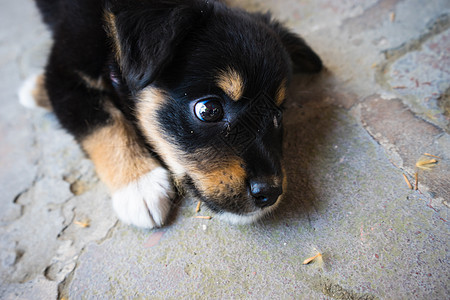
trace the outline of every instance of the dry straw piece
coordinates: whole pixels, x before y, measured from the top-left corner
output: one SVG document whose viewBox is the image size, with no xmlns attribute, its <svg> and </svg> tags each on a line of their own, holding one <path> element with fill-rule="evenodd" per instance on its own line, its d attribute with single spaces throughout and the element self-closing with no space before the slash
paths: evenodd
<svg viewBox="0 0 450 300">
<path fill-rule="evenodd" d="M 200 210 L 201 205 L 201 201 L 198 201 L 195 212 L 198 213 Z"/>
<path fill-rule="evenodd" d="M 193 218 L 200 219 L 207 219 L 208 220 L 213 218 L 210 216 L 196 216 Z"/>
<path fill-rule="evenodd" d="M 418 188 L 419 178 L 418 180 L 420 170 L 426 170 L 428 171 L 435 167 L 438 163 L 438 159 L 440 159 L 440 157 L 428 153 L 424 153 L 422 157 L 419 158 L 415 165 L 419 170 L 414 174 L 415 180 L 415 190 L 418 190 Z M 434 157 L 432 158 L 430 160 L 430 157 Z"/>
<path fill-rule="evenodd" d="M 412 191 L 413 187 L 405 174 L 404 173 L 402 174 L 405 180 L 405 181 L 410 189 L 411 189 Z"/>
<path fill-rule="evenodd" d="M 431 168 L 435 167 L 438 161 L 435 159 L 430 159 L 426 157 L 421 157 L 416 163 L 416 167 L 418 167 L 420 169 L 427 170 L 431 170 Z"/>
<path fill-rule="evenodd" d="M 424 153 L 425 156 L 428 156 L 440 159 L 440 157 L 427 153 Z"/>
<path fill-rule="evenodd" d="M 418 172 L 416 172 L 415 175 L 415 190 L 418 190 Z"/>
<path fill-rule="evenodd" d="M 390 18 L 390 22 L 394 22 L 395 20 L 396 15 L 395 12 L 391 12 L 389 16 Z"/>
<path fill-rule="evenodd" d="M 74 221 L 74 224 L 79 226 L 83 228 L 85 228 L 90 227 L 90 223 L 87 219 L 86 221 Z"/>
<path fill-rule="evenodd" d="M 320 257 L 322 257 L 322 255 L 323 254 L 320 253 L 316 254 L 316 255 L 305 260 L 303 262 L 304 265 L 308 264 L 314 260 Z"/>
</svg>

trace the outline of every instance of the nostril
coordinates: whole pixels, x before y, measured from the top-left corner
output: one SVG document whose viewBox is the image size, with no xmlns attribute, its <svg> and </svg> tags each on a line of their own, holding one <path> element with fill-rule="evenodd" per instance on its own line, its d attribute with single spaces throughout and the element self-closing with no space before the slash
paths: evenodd
<svg viewBox="0 0 450 300">
<path fill-rule="evenodd" d="M 271 206 L 276 202 L 277 198 L 273 197 L 256 197 L 254 200 L 256 206 L 260 208 L 262 208 Z"/>
<path fill-rule="evenodd" d="M 276 203 L 277 199 L 282 193 L 282 188 L 277 186 L 272 186 L 265 182 L 250 182 L 250 192 L 253 197 L 256 206 L 262 208 L 270 206 Z"/>
<path fill-rule="evenodd" d="M 265 187 L 264 188 L 264 184 L 258 183 L 251 183 L 250 188 L 251 188 L 251 192 L 252 196 L 257 197 L 261 197 L 263 195 Z"/>
</svg>

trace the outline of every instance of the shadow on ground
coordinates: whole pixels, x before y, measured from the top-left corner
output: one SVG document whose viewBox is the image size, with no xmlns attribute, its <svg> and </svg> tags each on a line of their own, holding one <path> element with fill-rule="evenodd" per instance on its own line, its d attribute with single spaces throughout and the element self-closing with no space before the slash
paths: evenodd
<svg viewBox="0 0 450 300">
<path fill-rule="evenodd" d="M 317 196 L 316 187 L 313 181 L 317 161 L 323 161 L 326 152 L 322 146 L 326 144 L 333 129 L 336 125 L 335 117 L 338 113 L 338 108 L 325 100 L 329 98 L 329 91 L 332 87 L 328 83 L 332 81 L 333 75 L 325 69 L 320 75 L 296 75 L 293 80 L 290 92 L 291 96 L 286 105 L 284 115 L 284 131 L 283 160 L 288 182 L 288 188 L 283 200 L 273 215 L 266 220 L 273 225 L 280 225 L 290 219 L 309 219 L 311 214 L 319 214 L 322 206 L 327 205 Z"/>
</svg>

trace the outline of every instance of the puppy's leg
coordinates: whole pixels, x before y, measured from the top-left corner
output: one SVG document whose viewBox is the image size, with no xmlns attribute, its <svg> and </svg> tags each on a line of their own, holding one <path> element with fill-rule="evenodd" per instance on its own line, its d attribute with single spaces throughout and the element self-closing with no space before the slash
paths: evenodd
<svg viewBox="0 0 450 300">
<path fill-rule="evenodd" d="M 45 73 L 45 87 L 54 112 L 63 127 L 75 137 L 95 164 L 96 170 L 100 178 L 111 190 L 114 208 L 119 218 L 125 223 L 145 228 L 150 228 L 163 225 L 169 211 L 173 189 L 168 171 L 162 167 L 140 143 L 134 127 L 113 104 L 114 93 L 109 89 L 101 75 L 103 64 L 95 65 L 91 58 L 83 56 L 84 51 L 76 52 L 81 56 L 74 56 L 80 60 L 76 64 L 66 58 L 66 52 L 72 49 L 60 48 L 65 45 L 55 42 Z"/>
<path fill-rule="evenodd" d="M 82 139 L 81 144 L 94 163 L 99 176 L 108 186 L 112 193 L 113 206 L 119 218 L 125 223 L 145 228 L 150 228 L 163 225 L 171 207 L 171 199 L 174 193 L 169 173 L 139 144 L 138 138 L 134 129 L 123 116 L 121 112 L 109 103 L 105 103 L 105 109 L 111 117 L 106 125 L 96 128 L 93 132 Z"/>
</svg>

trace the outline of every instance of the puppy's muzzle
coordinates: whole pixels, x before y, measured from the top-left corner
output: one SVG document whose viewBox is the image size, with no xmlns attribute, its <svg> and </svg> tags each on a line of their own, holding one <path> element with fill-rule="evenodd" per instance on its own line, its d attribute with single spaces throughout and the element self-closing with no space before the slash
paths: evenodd
<svg viewBox="0 0 450 300">
<path fill-rule="evenodd" d="M 261 209 L 267 207 L 274 205 L 279 197 L 283 192 L 282 186 L 273 185 L 273 180 L 259 179 L 251 180 L 249 188 L 250 189 L 250 193 L 254 202 L 255 206 L 261 208 Z"/>
</svg>

